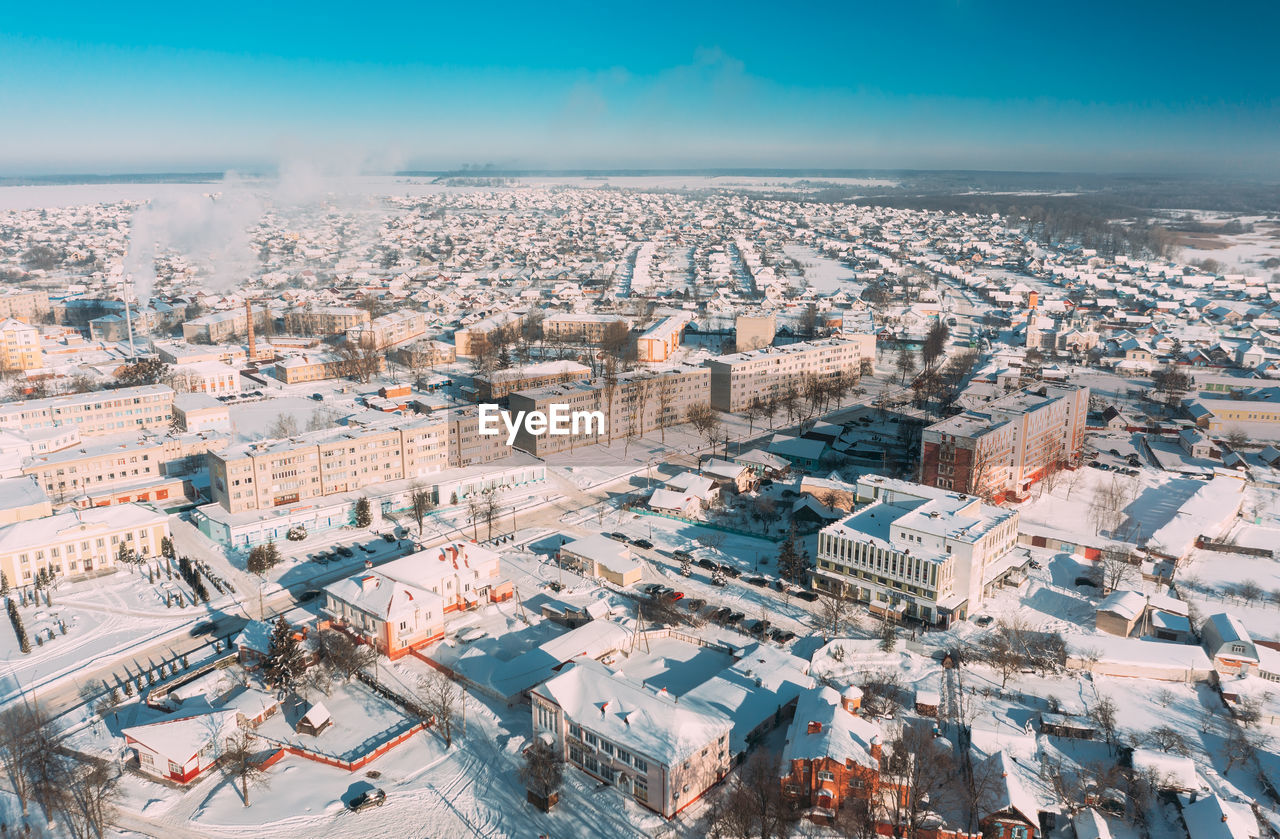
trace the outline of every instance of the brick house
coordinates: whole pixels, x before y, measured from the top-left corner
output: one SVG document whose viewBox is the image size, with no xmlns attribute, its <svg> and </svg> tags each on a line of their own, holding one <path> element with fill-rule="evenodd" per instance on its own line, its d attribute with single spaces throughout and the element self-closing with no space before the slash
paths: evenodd
<svg viewBox="0 0 1280 839">
<path fill-rule="evenodd" d="M 869 799 L 877 794 L 880 787 L 881 731 L 878 725 L 859 715 L 862 692 L 852 685 L 841 694 L 826 686 L 801 693 L 788 734 L 782 760 L 782 771 L 786 773 L 781 779 L 784 794 L 799 805 L 817 810 L 818 818 L 832 818 L 844 801 L 853 798 Z"/>
</svg>

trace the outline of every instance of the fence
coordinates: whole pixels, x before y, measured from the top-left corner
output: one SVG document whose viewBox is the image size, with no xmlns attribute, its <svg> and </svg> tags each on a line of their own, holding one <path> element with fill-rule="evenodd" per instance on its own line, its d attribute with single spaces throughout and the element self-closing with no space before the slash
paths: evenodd
<svg viewBox="0 0 1280 839">
<path fill-rule="evenodd" d="M 309 760 L 349 771 L 356 771 L 404 742 L 427 727 L 424 722 L 416 722 L 365 751 L 346 755 L 332 755 L 307 748 L 298 744 L 257 735 L 261 739 L 277 748 L 277 754 L 286 753 L 298 756 Z M 280 758 L 274 754 L 266 760 L 267 765 L 275 762 Z"/>
<path fill-rule="evenodd" d="M 1275 553 L 1272 549 L 1248 547 L 1202 537 L 1196 546 L 1202 549 L 1215 552 L 1234 553 L 1251 556 L 1274 558 Z"/>
</svg>

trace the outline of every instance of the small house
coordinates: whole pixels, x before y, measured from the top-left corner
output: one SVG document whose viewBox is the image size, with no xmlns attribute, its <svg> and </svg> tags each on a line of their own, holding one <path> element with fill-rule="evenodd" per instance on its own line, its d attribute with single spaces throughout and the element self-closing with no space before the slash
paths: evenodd
<svg viewBox="0 0 1280 839">
<path fill-rule="evenodd" d="M 322 702 L 317 701 L 308 708 L 306 712 L 298 721 L 295 727 L 296 733 L 318 736 L 333 723 L 330 712 Z"/>
</svg>

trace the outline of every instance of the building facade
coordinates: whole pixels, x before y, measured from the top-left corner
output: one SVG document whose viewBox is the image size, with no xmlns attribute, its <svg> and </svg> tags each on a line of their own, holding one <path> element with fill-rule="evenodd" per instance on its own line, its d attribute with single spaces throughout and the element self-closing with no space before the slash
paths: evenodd
<svg viewBox="0 0 1280 839">
<path fill-rule="evenodd" d="M 604 428 L 597 434 L 594 429 L 564 435 L 532 434 L 521 424 L 513 446 L 539 457 L 584 446 L 638 437 L 658 429 L 684 423 L 690 406 L 709 404 L 710 370 L 690 365 L 677 365 L 666 368 L 653 368 L 622 373 L 611 378 L 597 378 L 511 393 L 508 402 L 510 413 L 536 411 L 549 412 L 553 406 L 562 406 L 569 411 L 599 412 L 604 417 Z"/>
<path fill-rule="evenodd" d="M 371 349 L 382 349 L 418 338 L 426 333 L 428 320 L 425 312 L 403 309 L 373 319 L 366 324 L 360 324 L 346 330 L 347 340 L 356 346 Z"/>
<path fill-rule="evenodd" d="M 705 363 L 711 372 L 710 383 L 710 405 L 717 410 L 734 413 L 741 412 L 754 400 L 768 401 L 792 386 L 798 390 L 806 375 L 826 379 L 841 375 L 861 375 L 864 360 L 874 366 L 875 354 L 875 339 L 873 335 L 857 335 L 787 345 L 779 347 L 769 346 L 710 359 Z"/>
<path fill-rule="evenodd" d="M 1031 486 L 1055 470 L 1076 464 L 1083 449 L 1090 392 L 1086 386 L 1058 385 L 1039 385 L 1000 397 L 987 405 L 935 423 L 922 431 L 920 479 L 922 483 L 997 500 L 1024 497 Z"/>
<path fill-rule="evenodd" d="M 539 388 L 566 382 L 590 379 L 590 368 L 577 362 L 566 360 L 552 360 L 513 367 L 474 376 L 477 400 L 483 402 L 495 402 L 516 391 Z"/>
<path fill-rule="evenodd" d="M 589 313 L 552 313 L 545 317 L 542 325 L 544 337 L 549 340 L 578 344 L 599 345 L 604 339 L 609 330 L 617 324 L 628 326 L 629 322 L 624 317 L 616 315 Z"/>
<path fill-rule="evenodd" d="M 876 476 L 859 481 L 859 495 L 874 494 L 874 499 L 847 517 L 819 531 L 816 562 L 812 575 L 813 587 L 828 594 L 847 596 L 867 605 L 871 612 L 895 619 L 912 619 L 945 626 L 955 619 L 965 619 L 1021 560 L 1013 551 L 1017 538 L 1019 513 L 982 502 L 981 498 Z"/>
<path fill-rule="evenodd" d="M 7 318 L 0 322 L 0 371 L 26 371 L 40 369 L 44 364 L 39 330 L 35 327 L 14 318 Z"/>
<path fill-rule="evenodd" d="M 12 402 L 0 406 L 0 429 L 27 432 L 74 425 L 81 436 L 106 435 L 148 429 L 167 429 L 171 421 L 174 391 L 166 385 L 148 385 L 144 386 Z"/>
<path fill-rule="evenodd" d="M 645 807 L 671 819 L 729 773 L 730 719 L 707 703 L 689 697 L 679 698 L 620 677 L 595 660 L 580 660 L 570 668 L 531 691 L 534 736 L 549 735 L 556 751 L 572 766 L 610 784 Z"/>
<path fill-rule="evenodd" d="M 122 543 L 140 557 L 154 557 L 160 554 L 161 539 L 170 535 L 168 516 L 144 505 L 128 504 L 114 507 L 98 507 L 61 513 L 41 519 L 19 522 L 0 528 L 0 569 L 14 585 L 29 585 L 40 568 L 50 569 L 56 578 L 71 578 L 114 570 Z"/>
<path fill-rule="evenodd" d="M 359 307 L 337 306 L 303 306 L 286 311 L 284 315 L 284 326 L 286 331 L 292 334 L 308 336 L 331 335 L 340 335 L 350 330 L 370 323 L 371 317 L 368 311 Z"/>
</svg>

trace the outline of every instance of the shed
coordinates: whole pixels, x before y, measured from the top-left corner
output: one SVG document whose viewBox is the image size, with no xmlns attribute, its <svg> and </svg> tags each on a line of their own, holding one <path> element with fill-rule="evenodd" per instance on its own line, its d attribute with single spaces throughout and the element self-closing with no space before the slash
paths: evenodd
<svg viewBox="0 0 1280 839">
<path fill-rule="evenodd" d="M 317 701 L 310 707 L 296 725 L 295 729 L 296 733 L 317 736 L 333 723 L 330 713 L 322 702 Z"/>
</svg>

